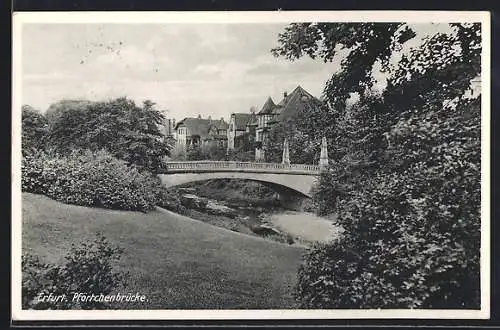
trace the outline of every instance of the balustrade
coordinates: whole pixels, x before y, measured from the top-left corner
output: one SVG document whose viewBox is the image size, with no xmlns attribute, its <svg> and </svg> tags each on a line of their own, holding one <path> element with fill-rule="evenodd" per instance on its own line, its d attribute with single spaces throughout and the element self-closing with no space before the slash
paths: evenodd
<svg viewBox="0 0 500 330">
<path fill-rule="evenodd" d="M 237 162 L 239 161 L 186 161 L 184 162 L 168 162 L 167 165 L 168 170 L 212 170 L 223 169 L 236 170 L 241 169 L 265 171 L 273 172 L 278 171 L 285 173 L 296 172 L 311 172 L 311 174 L 316 173 L 320 171 L 320 166 L 307 164 L 293 164 L 271 163 Z"/>
</svg>

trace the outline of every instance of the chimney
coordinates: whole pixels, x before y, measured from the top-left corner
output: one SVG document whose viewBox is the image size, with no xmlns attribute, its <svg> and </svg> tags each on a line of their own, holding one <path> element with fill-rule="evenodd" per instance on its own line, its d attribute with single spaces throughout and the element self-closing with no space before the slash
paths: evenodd
<svg viewBox="0 0 500 330">
<path fill-rule="evenodd" d="M 221 122 L 224 122 L 224 117 L 221 117 L 220 121 L 221 119 Z"/>
<path fill-rule="evenodd" d="M 201 119 L 202 118 L 200 113 L 198 116 L 198 119 Z"/>
<path fill-rule="evenodd" d="M 285 99 L 286 99 L 288 95 L 286 91 L 283 93 L 284 100 Z"/>
<path fill-rule="evenodd" d="M 208 118 L 208 119 L 211 124 L 212 120 L 211 115 L 209 115 Z"/>
</svg>

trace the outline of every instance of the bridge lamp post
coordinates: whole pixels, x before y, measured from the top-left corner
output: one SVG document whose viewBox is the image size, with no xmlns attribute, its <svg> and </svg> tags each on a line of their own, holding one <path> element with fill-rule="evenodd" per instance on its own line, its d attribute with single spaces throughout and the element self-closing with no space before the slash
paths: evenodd
<svg viewBox="0 0 500 330">
<path fill-rule="evenodd" d="M 285 137 L 284 143 L 282 159 L 282 164 L 286 165 L 290 165 L 289 154 L 289 148 L 287 139 Z"/>
<path fill-rule="evenodd" d="M 319 165 L 321 169 L 327 168 L 329 163 L 328 159 L 327 142 L 326 137 L 324 137 L 322 138 L 321 151 Z"/>
</svg>

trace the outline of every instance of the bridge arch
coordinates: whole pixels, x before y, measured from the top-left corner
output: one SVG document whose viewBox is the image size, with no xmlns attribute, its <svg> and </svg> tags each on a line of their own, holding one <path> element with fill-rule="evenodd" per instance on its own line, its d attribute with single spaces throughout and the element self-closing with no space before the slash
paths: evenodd
<svg viewBox="0 0 500 330">
<path fill-rule="evenodd" d="M 172 187 L 182 185 L 187 183 L 203 181 L 215 179 L 240 179 L 260 182 L 267 185 L 272 186 L 274 190 L 281 194 L 288 194 L 290 189 L 306 197 L 311 198 L 312 196 L 312 188 L 316 180 L 316 176 L 300 174 L 259 173 L 237 172 L 232 171 L 226 172 L 218 171 L 219 172 L 183 173 L 161 174 L 159 176 L 163 184 L 167 187 Z"/>
</svg>

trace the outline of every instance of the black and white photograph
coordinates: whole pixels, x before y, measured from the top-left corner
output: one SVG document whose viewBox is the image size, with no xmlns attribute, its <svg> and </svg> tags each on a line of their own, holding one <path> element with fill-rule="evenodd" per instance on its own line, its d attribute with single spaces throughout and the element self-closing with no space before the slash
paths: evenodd
<svg viewBox="0 0 500 330">
<path fill-rule="evenodd" d="M 14 319 L 242 319 L 451 318 L 484 319 L 490 316 L 490 215 L 489 211 L 490 17 L 487 12 L 309 12 L 89 12 L 15 13 L 13 17 L 12 203 L 12 298 Z"/>
</svg>

